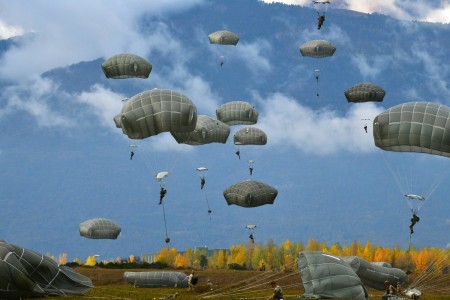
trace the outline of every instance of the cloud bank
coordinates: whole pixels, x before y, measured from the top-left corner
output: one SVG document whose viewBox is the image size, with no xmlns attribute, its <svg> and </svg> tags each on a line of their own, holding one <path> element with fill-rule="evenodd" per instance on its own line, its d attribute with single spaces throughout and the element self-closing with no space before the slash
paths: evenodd
<svg viewBox="0 0 450 300">
<path fill-rule="evenodd" d="M 357 11 L 365 13 L 379 13 L 391 16 L 398 19 L 407 20 L 416 20 L 432 22 L 450 23 L 450 0 L 437 0 L 433 1 L 425 0 L 408 1 L 394 0 L 351 0 L 335 1 L 331 0 L 332 7 Z M 267 3 L 278 2 L 293 5 L 314 6 L 311 0 L 261 0 Z"/>
</svg>

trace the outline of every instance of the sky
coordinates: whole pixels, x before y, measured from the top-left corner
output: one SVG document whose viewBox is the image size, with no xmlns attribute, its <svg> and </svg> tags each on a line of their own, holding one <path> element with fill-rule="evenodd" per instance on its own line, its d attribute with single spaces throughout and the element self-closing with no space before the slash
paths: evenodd
<svg viewBox="0 0 450 300">
<path fill-rule="evenodd" d="M 8 51 L 0 59 L 0 80 L 10 83 L 0 94 L 0 121 L 20 112 L 31 118 L 41 132 L 53 129 L 70 132 L 93 115 L 102 129 L 125 140 L 125 136 L 116 128 L 111 120 L 121 110 L 121 100 L 128 97 L 100 84 L 94 85 L 87 91 L 71 93 L 63 89 L 50 79 L 41 74 L 52 69 L 66 67 L 78 62 L 95 60 L 100 57 L 108 57 L 120 52 L 141 53 L 144 57 L 156 52 L 174 59 L 161 73 L 152 74 L 152 85 L 157 86 L 169 86 L 186 94 L 195 101 L 200 113 L 213 115 L 221 100 L 220 95 L 207 78 L 190 71 L 188 64 L 192 49 L 187 49 L 169 30 L 165 23 L 159 21 L 152 32 L 140 33 L 137 21 L 142 14 L 158 16 L 180 12 L 208 2 L 204 0 L 112 1 L 107 5 L 99 1 L 57 1 L 48 0 L 18 1 L 0 1 L 0 39 L 31 33 L 25 40 Z M 339 154 L 366 153 L 375 153 L 372 136 L 361 131 L 361 114 L 371 119 L 384 110 L 382 106 L 375 104 L 353 106 L 344 113 L 326 107 L 315 109 L 280 91 L 262 95 L 254 90 L 252 100 L 259 105 L 260 121 L 257 125 L 269 135 L 272 149 L 286 148 L 327 160 L 331 160 Z M 332 3 L 338 7 L 368 13 L 378 12 L 403 20 L 421 20 L 429 22 L 450 23 L 450 1 L 403 1 L 386 0 L 381 1 L 349 0 Z M 235 50 L 235 58 L 256 76 L 261 73 L 270 73 L 274 66 L 266 54 L 274 51 L 272 46 L 263 40 L 254 40 L 241 43 Z M 375 79 L 391 61 L 384 57 L 370 59 L 358 54 L 352 61 L 364 78 Z M 155 151 L 191 152 L 190 147 L 180 147 L 170 135 L 156 136 Z M 417 51 L 415 59 L 428 63 L 431 77 L 442 66 L 427 51 Z M 64 111 L 50 104 L 54 97 L 71 103 L 79 109 L 72 111 Z M 435 78 L 434 85 L 450 96 L 445 78 Z M 329 32 L 327 38 L 347 39 L 346 34 L 337 29 Z M 306 5 L 311 6 L 310 1 L 280 1 L 287 4 Z M 297 127 L 293 127 L 288 120 L 298 119 Z M 108 19 L 108 26 L 101 26 L 101 19 Z M 6 154 L 0 143 L 0 157 Z M 143 83 L 134 83 L 143 89 L 147 86 Z M 450 217 L 445 222 L 450 226 Z M 89 111 L 89 115 L 80 112 Z"/>
</svg>

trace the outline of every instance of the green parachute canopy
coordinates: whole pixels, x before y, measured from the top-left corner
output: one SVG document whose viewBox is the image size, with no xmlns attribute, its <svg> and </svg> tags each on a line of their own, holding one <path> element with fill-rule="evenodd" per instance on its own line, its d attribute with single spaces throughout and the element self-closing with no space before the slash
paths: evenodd
<svg viewBox="0 0 450 300">
<path fill-rule="evenodd" d="M 123 133 L 132 139 L 142 139 L 156 135 L 162 132 L 189 132 L 194 130 L 197 122 L 197 109 L 193 102 L 186 96 L 174 90 L 154 89 L 137 94 L 124 103 L 121 113 L 113 117 L 117 128 L 122 128 Z"/>
<path fill-rule="evenodd" d="M 340 258 L 349 264 L 356 273 L 366 287 L 367 286 L 379 290 L 385 290 L 385 281 L 388 281 L 394 284 L 398 283 L 403 284 L 407 279 L 407 275 L 403 270 L 389 266 L 381 265 L 369 262 L 359 257 L 355 256 L 344 256 Z"/>
<path fill-rule="evenodd" d="M 0 299 L 25 299 L 38 297 L 79 295 L 83 295 L 93 288 L 92 280 L 87 277 L 66 266 L 60 266 L 51 258 L 34 251 L 23 248 L 0 240 Z"/>
<path fill-rule="evenodd" d="M 265 132 L 260 129 L 253 127 L 245 127 L 247 128 L 242 128 L 235 133 L 233 139 L 235 145 L 265 145 L 267 142 L 267 136 Z"/>
<path fill-rule="evenodd" d="M 310 57 L 315 58 L 322 58 L 332 56 L 336 50 L 336 47 L 331 43 L 325 40 L 312 40 L 310 41 L 305 43 L 300 46 L 300 52 L 302 56 Z"/>
<path fill-rule="evenodd" d="M 148 78 L 150 73 L 152 69 L 152 65 L 142 57 L 132 54 L 125 54 L 121 54 L 115 55 L 107 59 L 101 66 L 106 78 L 120 79 L 133 78 Z"/>
<path fill-rule="evenodd" d="M 237 205 L 243 207 L 255 207 L 273 203 L 279 192 L 274 188 L 264 183 L 258 181 L 250 180 L 246 180 L 237 183 L 224 190 L 223 194 L 229 206 L 230 205 Z"/>
<path fill-rule="evenodd" d="M 172 135 L 179 144 L 200 145 L 208 144 L 213 143 L 220 143 L 224 144 L 227 140 L 230 133 L 230 129 L 229 125 L 205 115 L 198 115 L 196 126 L 194 130 L 190 132 L 171 132 Z"/>
<path fill-rule="evenodd" d="M 298 267 L 305 292 L 300 298 L 340 298 L 358 300 L 366 300 L 367 293 L 360 279 L 351 266 L 340 258 L 320 251 L 301 251 L 298 257 Z"/>
<path fill-rule="evenodd" d="M 239 41 L 239 36 L 232 32 L 225 30 L 221 30 L 212 33 L 208 35 L 209 42 L 212 44 L 228 45 L 232 45 L 236 46 Z"/>
<path fill-rule="evenodd" d="M 117 239 L 117 238 L 121 231 L 121 229 L 119 225 L 113 221 L 105 218 L 93 218 L 95 219 L 90 219 L 83 222 L 79 224 L 79 231 L 81 236 L 91 239 Z"/>
<path fill-rule="evenodd" d="M 395 106 L 387 110 L 376 116 L 373 122 L 373 137 L 376 146 L 387 151 L 428 153 L 448 157 L 450 157 L 450 107 L 430 102 L 410 102 Z"/>
<path fill-rule="evenodd" d="M 188 288 L 188 279 L 187 275 L 181 272 L 159 271 L 152 271 L 148 272 L 124 272 L 124 280 L 128 283 L 132 285 L 137 288 L 163 288 L 167 287 L 184 288 Z"/>
<path fill-rule="evenodd" d="M 347 89 L 344 93 L 346 98 L 348 102 L 382 102 L 385 95 L 385 91 L 377 85 L 370 83 L 360 83 Z"/>
<path fill-rule="evenodd" d="M 230 126 L 235 125 L 252 125 L 257 123 L 258 118 L 259 114 L 257 110 L 249 103 L 242 101 L 232 101 L 221 105 L 216 111 L 217 119 Z"/>
</svg>

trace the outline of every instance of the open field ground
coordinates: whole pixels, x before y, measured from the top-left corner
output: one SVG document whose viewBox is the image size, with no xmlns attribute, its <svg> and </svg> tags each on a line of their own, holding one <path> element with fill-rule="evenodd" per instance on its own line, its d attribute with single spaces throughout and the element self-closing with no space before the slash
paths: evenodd
<svg viewBox="0 0 450 300">
<path fill-rule="evenodd" d="M 77 271 L 91 278 L 95 287 L 83 297 L 67 297 L 63 299 L 85 299 L 89 298 L 102 299 L 170 299 L 178 292 L 178 299 L 196 299 L 201 298 L 224 299 L 269 299 L 271 294 L 272 289 L 269 284 L 271 280 L 276 280 L 282 288 L 286 299 L 295 299 L 304 292 L 298 272 L 276 272 L 270 271 L 262 272 L 256 271 L 216 270 L 198 270 L 195 275 L 199 277 L 199 282 L 196 286 L 196 290 L 191 292 L 184 288 L 135 288 L 131 285 L 124 282 L 123 275 L 125 271 L 149 271 L 148 269 L 142 270 L 135 270 L 94 268 L 78 267 Z M 419 299 L 424 300 L 450 300 L 450 295 L 434 294 L 425 294 Z M 369 292 L 370 296 L 369 299 L 381 299 L 382 292 L 370 289 Z M 209 290 L 206 284 L 208 279 L 214 284 L 213 291 Z M 61 299 L 61 297 L 50 297 L 46 299 Z M 190 270 L 185 270 L 187 275 Z"/>
</svg>

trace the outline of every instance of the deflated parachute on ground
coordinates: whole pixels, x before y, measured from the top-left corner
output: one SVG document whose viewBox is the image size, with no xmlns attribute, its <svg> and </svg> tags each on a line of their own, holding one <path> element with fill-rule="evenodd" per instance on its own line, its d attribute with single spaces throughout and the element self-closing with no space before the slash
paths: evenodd
<svg viewBox="0 0 450 300">
<path fill-rule="evenodd" d="M 160 89 L 154 89 L 152 90 L 143 92 L 134 96 L 124 103 L 121 113 L 115 116 L 114 120 L 117 127 L 122 129 L 123 133 L 132 139 L 143 139 L 160 133 L 169 131 L 176 132 L 189 132 L 194 130 L 197 122 L 197 110 L 195 106 L 188 97 L 176 91 Z"/>
<path fill-rule="evenodd" d="M 244 207 L 254 207 L 261 206 L 267 204 L 272 204 L 277 196 L 278 192 L 276 189 L 264 183 L 252 180 L 246 180 L 238 183 L 224 190 L 223 194 L 229 206 L 233 204 Z"/>
<path fill-rule="evenodd" d="M 344 94 L 348 102 L 382 102 L 385 95 L 385 91 L 377 85 L 370 83 L 361 83 L 347 89 Z"/>
<path fill-rule="evenodd" d="M 196 126 L 193 131 L 184 133 L 180 132 L 171 132 L 172 135 L 178 143 L 182 144 L 197 145 L 201 145 L 213 143 L 226 143 L 227 140 L 230 133 L 230 127 L 226 124 L 220 121 L 205 115 L 198 115 Z"/>
<path fill-rule="evenodd" d="M 395 286 L 398 282 L 402 285 L 407 279 L 407 275 L 403 270 L 395 268 L 383 266 L 377 264 L 371 263 L 363 259 L 356 256 L 348 256 L 340 258 L 349 264 L 360 278 L 364 285 L 379 290 L 385 290 L 385 281 L 387 280 Z"/>
<path fill-rule="evenodd" d="M 265 132 L 260 129 L 253 127 L 246 127 L 248 128 L 243 128 L 237 131 L 234 135 L 233 140 L 235 145 L 265 145 L 267 142 L 267 136 Z"/>
<path fill-rule="evenodd" d="M 252 125 L 257 123 L 258 118 L 259 114 L 257 110 L 249 103 L 242 101 L 233 101 L 224 104 L 219 107 L 216 112 L 217 119 L 231 126 L 234 125 Z"/>
<path fill-rule="evenodd" d="M 155 272 L 124 272 L 124 278 L 127 283 L 132 284 L 136 287 L 145 288 L 156 288 L 169 287 L 188 288 L 188 279 L 187 275 L 181 272 L 153 271 Z"/>
<path fill-rule="evenodd" d="M 50 296 L 59 295 L 63 296 L 72 295 L 82 295 L 89 291 L 93 286 L 92 281 L 87 277 L 78 273 L 71 268 L 64 266 L 60 266 L 52 259 L 37 252 L 26 249 L 0 240 L 0 299 L 13 299 Z"/>
<path fill-rule="evenodd" d="M 239 36 L 232 32 L 225 30 L 221 30 L 212 33 L 208 35 L 209 42 L 212 44 L 228 45 L 232 45 L 236 46 L 239 41 Z"/>
<path fill-rule="evenodd" d="M 152 69 L 152 65 L 142 57 L 132 54 L 119 54 L 111 57 L 102 63 L 102 69 L 104 73 L 107 78 L 119 79 L 134 78 L 148 78 L 150 73 Z"/>
<path fill-rule="evenodd" d="M 325 40 L 312 40 L 310 41 L 305 43 L 300 46 L 300 52 L 302 56 L 305 56 L 315 58 L 322 58 L 332 56 L 336 50 L 335 46 L 329 42 Z"/>
<path fill-rule="evenodd" d="M 87 220 L 79 224 L 79 229 L 80 235 L 92 239 L 117 239 L 118 235 L 120 234 L 121 230 L 120 226 L 111 220 L 104 218 L 96 218 Z"/>
<path fill-rule="evenodd" d="M 305 293 L 299 297 L 306 298 L 341 298 L 357 300 L 363 300 L 368 299 L 367 293 L 355 271 L 343 260 L 335 256 L 317 251 L 304 251 L 299 253 L 298 262 L 298 266 Z"/>
<path fill-rule="evenodd" d="M 450 108 L 444 105 L 428 102 L 410 102 L 395 106 L 387 110 L 376 116 L 373 122 L 373 134 L 375 145 L 383 150 L 403 152 L 416 152 L 432 154 L 450 157 Z"/>
</svg>

